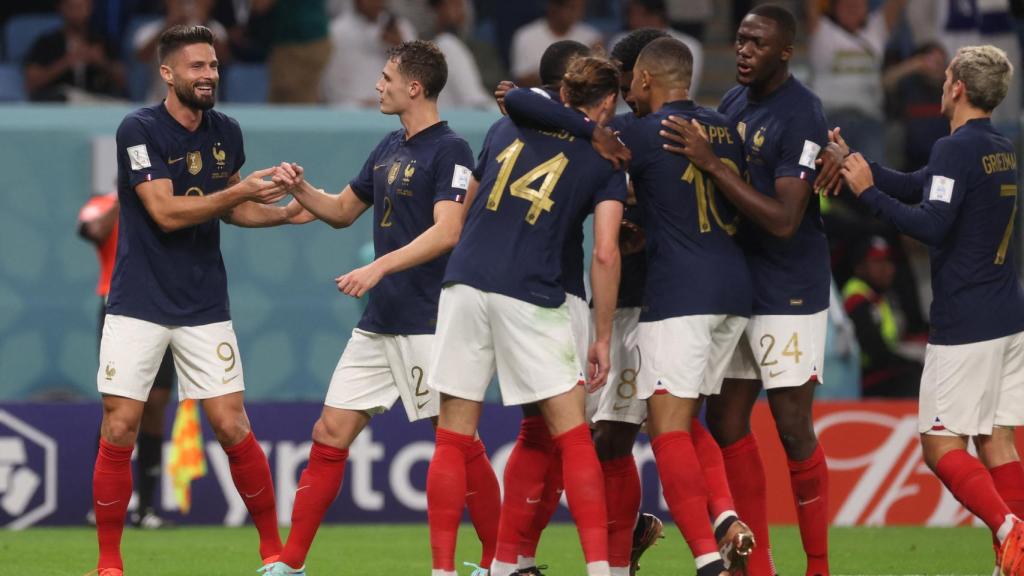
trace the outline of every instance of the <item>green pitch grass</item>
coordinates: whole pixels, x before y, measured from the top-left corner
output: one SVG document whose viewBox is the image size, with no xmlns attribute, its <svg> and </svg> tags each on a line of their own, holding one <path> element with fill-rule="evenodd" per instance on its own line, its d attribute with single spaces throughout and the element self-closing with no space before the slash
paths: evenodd
<svg viewBox="0 0 1024 576">
<path fill-rule="evenodd" d="M 833 574 L 991 574 L 994 563 L 988 530 L 973 528 L 834 528 L 831 532 L 831 562 Z M 259 563 L 255 529 L 181 527 L 155 531 L 126 529 L 122 548 L 128 576 L 215 575 L 254 575 Z M 428 533 L 426 525 L 360 525 L 356 526 L 326 526 L 320 529 L 307 565 L 310 576 L 427 576 L 430 572 Z M 0 531 L 0 556 L 3 574 L 42 576 L 79 576 L 94 568 L 96 557 L 95 531 L 85 528 L 39 529 L 16 532 Z M 574 528 L 565 524 L 552 526 L 545 532 L 537 557 L 551 568 L 546 573 L 553 576 L 583 576 L 582 557 Z M 675 527 L 666 525 L 666 537 L 642 558 L 640 576 L 677 576 L 696 573 L 689 552 Z M 772 529 L 772 540 L 777 567 L 784 576 L 803 576 L 804 560 L 797 530 L 791 526 Z M 462 526 L 457 559 L 478 561 L 479 547 L 471 526 Z M 469 568 L 459 570 L 462 575 L 469 574 Z"/>
</svg>

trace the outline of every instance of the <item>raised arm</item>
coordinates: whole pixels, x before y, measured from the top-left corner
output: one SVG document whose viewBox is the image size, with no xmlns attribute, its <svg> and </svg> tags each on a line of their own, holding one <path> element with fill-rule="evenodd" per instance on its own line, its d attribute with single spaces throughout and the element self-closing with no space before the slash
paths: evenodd
<svg viewBox="0 0 1024 576">
<path fill-rule="evenodd" d="M 921 201 L 923 194 L 923 189 L 926 183 L 928 175 L 927 166 L 914 172 L 907 173 L 888 168 L 874 161 L 868 162 L 875 186 L 889 196 L 906 203 L 917 203 Z"/>
<path fill-rule="evenodd" d="M 317 188 L 304 179 L 292 191 L 293 196 L 307 211 L 335 228 L 344 228 L 349 226 L 353 223 L 369 208 L 370 204 L 357 195 L 349 184 L 338 194 L 329 194 L 321 188 Z"/>
<path fill-rule="evenodd" d="M 551 98 L 540 89 L 515 88 L 504 95 L 504 106 L 510 118 L 518 124 L 525 123 L 551 129 L 563 129 L 578 138 L 591 139 L 597 124 L 588 120 L 585 116 L 567 107 L 560 102 Z"/>
<path fill-rule="evenodd" d="M 250 201 L 244 202 L 231 209 L 222 219 L 227 223 L 242 227 L 254 228 L 269 227 L 285 224 L 304 224 L 316 219 L 314 215 L 305 210 L 297 200 L 293 199 L 286 206 L 262 204 Z M 237 172 L 228 182 L 233 185 L 240 181 L 240 177 Z"/>
</svg>

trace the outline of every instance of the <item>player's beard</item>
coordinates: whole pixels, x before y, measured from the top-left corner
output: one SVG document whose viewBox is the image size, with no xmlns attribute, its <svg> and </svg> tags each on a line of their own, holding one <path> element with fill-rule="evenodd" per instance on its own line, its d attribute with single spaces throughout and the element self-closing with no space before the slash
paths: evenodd
<svg viewBox="0 0 1024 576">
<path fill-rule="evenodd" d="M 209 84 L 213 89 L 209 97 L 198 96 L 194 90 L 200 83 L 183 84 L 175 81 L 173 87 L 178 100 L 188 107 L 195 110 L 204 111 L 214 108 L 217 84 L 216 82 L 210 82 Z"/>
</svg>

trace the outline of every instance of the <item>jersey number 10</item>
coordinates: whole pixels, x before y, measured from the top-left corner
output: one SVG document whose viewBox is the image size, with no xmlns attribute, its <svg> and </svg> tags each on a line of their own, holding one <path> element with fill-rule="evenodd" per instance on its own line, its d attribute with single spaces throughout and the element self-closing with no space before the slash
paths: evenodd
<svg viewBox="0 0 1024 576">
<path fill-rule="evenodd" d="M 691 162 L 682 176 L 684 182 L 694 185 L 698 212 L 698 219 L 699 229 L 702 234 L 710 232 L 712 228 L 708 215 L 709 209 L 713 218 L 720 228 L 732 237 L 736 232 L 736 223 L 724 223 L 719 213 L 714 198 L 714 182 L 693 164 Z M 720 158 L 721 161 L 738 174 L 739 170 L 737 165 L 731 160 L 727 158 Z"/>
</svg>

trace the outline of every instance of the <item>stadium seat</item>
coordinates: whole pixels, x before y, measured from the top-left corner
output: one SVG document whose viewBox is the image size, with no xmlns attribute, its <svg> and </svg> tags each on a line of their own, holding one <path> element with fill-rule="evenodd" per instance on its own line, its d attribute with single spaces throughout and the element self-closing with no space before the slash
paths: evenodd
<svg viewBox="0 0 1024 576">
<path fill-rule="evenodd" d="M 222 79 L 224 100 L 233 103 L 266 103 L 268 96 L 268 73 L 265 65 L 259 64 L 235 63 L 225 67 L 224 75 Z"/>
<path fill-rule="evenodd" d="M 26 96 L 21 68 L 20 64 L 5 63 L 0 65 L 0 102 L 18 102 L 26 100 Z"/>
<path fill-rule="evenodd" d="M 37 38 L 43 34 L 49 32 L 62 26 L 62 18 L 56 14 L 40 14 L 24 14 L 11 17 L 4 26 L 4 58 L 6 62 L 20 64 Z"/>
</svg>

